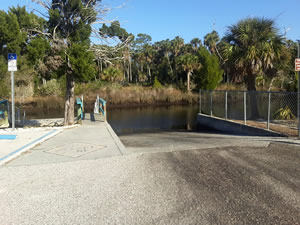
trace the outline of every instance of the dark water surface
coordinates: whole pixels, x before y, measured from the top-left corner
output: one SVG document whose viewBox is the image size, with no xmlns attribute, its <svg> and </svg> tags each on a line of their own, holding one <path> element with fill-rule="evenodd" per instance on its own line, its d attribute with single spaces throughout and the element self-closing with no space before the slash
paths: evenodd
<svg viewBox="0 0 300 225">
<path fill-rule="evenodd" d="M 172 106 L 148 106 L 129 108 L 113 108 L 108 110 L 107 115 L 108 121 L 114 130 L 118 135 L 127 134 L 131 134 L 145 132 L 176 131 L 187 131 L 196 129 L 196 118 L 199 111 L 199 105 L 174 105 Z M 64 114 L 63 109 L 54 111 L 53 110 L 49 111 L 36 108 L 34 108 L 26 111 L 26 119 L 36 119 L 59 118 L 63 118 Z M 21 113 L 21 117 L 24 115 Z"/>
<path fill-rule="evenodd" d="M 135 133 L 142 132 L 157 132 L 161 131 L 184 130 L 191 130 L 196 129 L 196 119 L 199 109 L 199 105 L 184 105 L 182 106 L 155 106 L 132 108 L 126 108 L 112 109 L 108 111 L 108 121 L 114 130 L 118 135 Z"/>
</svg>

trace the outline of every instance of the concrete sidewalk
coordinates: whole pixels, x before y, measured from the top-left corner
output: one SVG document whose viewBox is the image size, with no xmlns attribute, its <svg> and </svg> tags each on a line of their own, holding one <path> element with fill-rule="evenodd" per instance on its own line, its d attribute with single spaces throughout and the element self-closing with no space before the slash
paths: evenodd
<svg viewBox="0 0 300 225">
<path fill-rule="evenodd" d="M 0 130 L 0 134 L 3 135 L 16 135 L 16 139 L 14 140 L 0 140 L 0 165 L 1 165 L 15 158 L 24 152 L 44 141 L 56 135 L 62 131 L 64 129 L 60 128 L 32 128 L 28 129 L 15 129 L 15 132 L 11 129 Z"/>
<path fill-rule="evenodd" d="M 103 122 L 100 117 L 94 116 L 89 116 L 87 113 L 86 119 L 82 121 L 82 125 L 71 129 L 65 129 L 61 133 L 50 139 L 31 149 L 21 156 L 5 165 L 12 166 L 29 165 L 62 162 L 84 160 L 91 160 L 127 154 L 126 149 L 117 136 L 111 127 L 107 122 Z"/>
</svg>

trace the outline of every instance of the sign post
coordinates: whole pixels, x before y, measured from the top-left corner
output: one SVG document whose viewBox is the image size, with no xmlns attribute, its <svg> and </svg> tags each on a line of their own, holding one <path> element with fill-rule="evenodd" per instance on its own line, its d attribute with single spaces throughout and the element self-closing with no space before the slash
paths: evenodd
<svg viewBox="0 0 300 225">
<path fill-rule="evenodd" d="M 12 110 L 12 117 L 11 115 L 12 123 L 12 129 L 15 130 L 15 104 L 14 81 L 14 72 L 17 71 L 17 54 L 13 53 L 9 53 L 8 56 L 8 71 L 11 72 L 11 92 Z"/>
</svg>

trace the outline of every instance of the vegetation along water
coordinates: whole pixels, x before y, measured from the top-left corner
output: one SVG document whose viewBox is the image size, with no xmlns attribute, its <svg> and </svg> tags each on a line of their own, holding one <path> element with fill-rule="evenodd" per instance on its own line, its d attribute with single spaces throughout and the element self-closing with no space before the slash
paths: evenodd
<svg viewBox="0 0 300 225">
<path fill-rule="evenodd" d="M 255 17 L 243 19 L 228 27 L 223 38 L 214 30 L 201 39 L 197 37 L 186 43 L 182 38 L 178 36 L 171 40 L 163 40 L 153 43 L 150 35 L 141 32 L 135 36 L 123 28 L 117 20 L 103 25 L 94 30 L 93 25 L 105 16 L 99 8 L 99 1 L 69 1 L 65 4 L 58 4 L 52 5 L 50 1 L 34 1 L 45 7 L 45 14 L 49 17 L 43 17 L 33 11 L 29 12 L 25 7 L 15 6 L 10 8 L 8 12 L 0 11 L 0 50 L 0 98 L 10 98 L 10 85 L 6 55 L 10 52 L 18 53 L 18 72 L 16 72 L 16 98 L 20 105 L 33 108 L 40 103 L 49 111 L 54 106 L 64 110 L 65 124 L 72 124 L 74 120 L 74 96 L 84 94 L 88 102 L 92 102 L 97 93 L 113 105 L 178 104 L 190 104 L 197 101 L 197 94 L 199 89 L 212 89 L 225 87 L 231 87 L 250 90 L 280 90 L 295 91 L 297 79 L 293 66 L 293 62 L 296 57 L 297 47 L 296 42 L 287 39 L 277 28 L 273 19 Z M 93 44 L 89 38 L 93 35 L 99 39 L 115 39 L 117 44 Z M 257 102 L 254 96 L 250 96 L 251 106 L 254 114 L 257 109 Z M 70 10 L 75 2 L 79 10 Z M 66 18 L 59 15 L 68 15 Z M 76 22 L 71 18 L 77 18 Z"/>
</svg>

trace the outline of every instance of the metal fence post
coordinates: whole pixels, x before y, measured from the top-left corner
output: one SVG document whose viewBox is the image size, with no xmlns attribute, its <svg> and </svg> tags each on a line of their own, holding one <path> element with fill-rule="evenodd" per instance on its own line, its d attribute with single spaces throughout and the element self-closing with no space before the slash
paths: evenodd
<svg viewBox="0 0 300 225">
<path fill-rule="evenodd" d="M 246 126 L 246 115 L 247 117 L 246 109 L 247 111 L 246 102 L 246 91 L 244 91 L 244 123 Z"/>
<path fill-rule="evenodd" d="M 213 116 L 213 107 L 212 109 L 213 105 L 213 93 L 214 92 L 210 91 L 210 116 Z"/>
<path fill-rule="evenodd" d="M 271 94 L 269 91 L 268 96 L 268 112 L 267 127 L 268 131 L 270 128 L 270 116 L 271 102 Z"/>
<path fill-rule="evenodd" d="M 202 107 L 201 109 L 202 103 L 202 98 L 201 100 L 202 96 L 201 89 L 199 91 L 200 100 L 199 98 L 199 111 L 200 115 L 201 113 Z"/>
<path fill-rule="evenodd" d="M 228 118 L 228 93 L 226 90 L 225 95 L 225 120 L 229 119 Z"/>
</svg>

